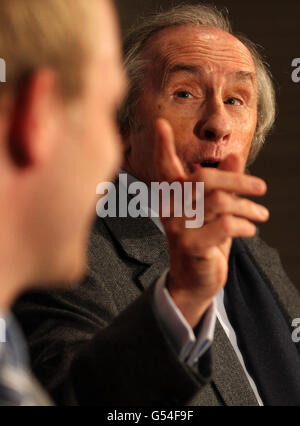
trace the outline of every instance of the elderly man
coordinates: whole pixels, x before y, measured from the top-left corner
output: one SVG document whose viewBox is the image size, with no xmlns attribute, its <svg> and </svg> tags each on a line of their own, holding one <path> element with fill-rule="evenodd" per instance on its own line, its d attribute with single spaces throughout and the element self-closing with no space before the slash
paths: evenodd
<svg viewBox="0 0 300 426">
<path fill-rule="evenodd" d="M 124 147 L 124 169 L 130 182 L 142 181 L 149 185 L 152 181 L 203 181 L 205 185 L 205 204 L 204 225 L 198 229 L 185 228 L 185 217 L 137 218 L 123 217 L 98 219 L 91 237 L 89 275 L 76 292 L 27 295 L 16 307 L 29 338 L 35 371 L 56 399 L 62 403 L 118 405 L 190 404 L 207 405 L 300 405 L 300 366 L 299 347 L 291 339 L 291 320 L 300 314 L 299 295 L 283 271 L 276 253 L 258 238 L 253 221 L 266 221 L 269 212 L 258 204 L 246 199 L 245 195 L 264 195 L 267 186 L 261 179 L 244 174 L 245 168 L 256 156 L 274 120 L 274 95 L 271 80 L 253 44 L 234 36 L 226 19 L 215 9 L 203 6 L 182 6 L 159 14 L 144 21 L 130 33 L 125 44 L 125 60 L 131 83 L 129 96 L 120 113 L 120 124 Z M 67 399 L 71 391 L 74 399 Z"/>
<path fill-rule="evenodd" d="M 1 253 L 0 282 L 1 341 L 0 346 L 0 405 L 32 405 L 49 404 L 49 400 L 30 375 L 27 356 L 21 335 L 9 310 L 15 298 L 33 283 L 38 283 L 43 287 L 55 286 L 62 281 L 67 289 L 76 283 L 83 274 L 86 261 L 86 248 L 91 225 L 94 218 L 95 188 L 99 179 L 111 178 L 117 169 L 120 158 L 120 143 L 114 116 L 125 87 L 125 79 L 122 68 L 116 20 L 109 1 L 90 0 L 87 5 L 86 0 L 3 0 L 1 4 L 0 25 L 0 55 L 6 65 L 5 82 L 0 83 L 0 161 L 1 175 L 0 190 L 2 230 L 0 240 Z"/>
</svg>

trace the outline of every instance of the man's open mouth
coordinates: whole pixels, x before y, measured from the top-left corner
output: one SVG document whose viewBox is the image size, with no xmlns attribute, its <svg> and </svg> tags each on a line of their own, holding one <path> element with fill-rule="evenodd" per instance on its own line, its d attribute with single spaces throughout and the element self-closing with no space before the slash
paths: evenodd
<svg viewBox="0 0 300 426">
<path fill-rule="evenodd" d="M 207 167 L 218 168 L 219 164 L 219 162 L 211 161 L 204 161 L 200 163 L 202 167 Z"/>
</svg>

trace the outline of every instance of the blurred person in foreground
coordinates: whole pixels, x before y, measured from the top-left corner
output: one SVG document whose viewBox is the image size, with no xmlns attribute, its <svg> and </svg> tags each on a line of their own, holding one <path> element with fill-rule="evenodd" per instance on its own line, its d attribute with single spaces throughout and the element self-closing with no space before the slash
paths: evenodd
<svg viewBox="0 0 300 426">
<path fill-rule="evenodd" d="M 122 71 L 118 29 L 113 9 L 108 0 L 2 0 L 0 8 L 0 57 L 6 61 L 6 83 L 0 83 L 0 197 L 2 229 L 0 239 L 0 307 L 3 341 L 0 345 L 0 405 L 43 405 L 51 402 L 30 373 L 25 345 L 17 324 L 10 313 L 10 308 L 16 297 L 33 283 L 38 283 L 41 288 L 52 287 L 59 283 L 68 288 L 78 282 L 85 270 L 87 242 L 91 223 L 95 214 L 95 191 L 98 181 L 111 178 L 116 171 L 120 160 L 120 143 L 115 120 L 116 111 L 125 90 L 125 77 Z"/>
<path fill-rule="evenodd" d="M 265 244 L 256 233 L 255 223 L 268 220 L 268 211 L 261 205 L 247 199 L 247 195 L 264 195 L 267 185 L 259 178 L 245 174 L 245 167 L 255 159 L 274 121 L 275 101 L 271 77 L 255 46 L 245 38 L 234 34 L 227 19 L 216 8 L 199 5 L 178 7 L 143 20 L 134 28 L 125 41 L 125 62 L 131 83 L 128 97 L 119 114 L 124 150 L 123 168 L 129 181 L 135 183 L 203 181 L 205 185 L 204 226 L 198 229 L 185 228 L 186 217 L 106 217 L 97 219 L 90 241 L 88 276 L 74 292 L 26 295 L 16 308 L 29 339 L 34 370 L 56 400 L 63 404 L 70 403 L 68 389 L 73 391 L 77 403 L 107 405 L 300 405 L 300 345 L 292 340 L 292 320 L 300 315 L 300 297 L 283 270 L 276 252 Z M 119 194 L 125 199 L 128 191 L 119 180 Z"/>
</svg>

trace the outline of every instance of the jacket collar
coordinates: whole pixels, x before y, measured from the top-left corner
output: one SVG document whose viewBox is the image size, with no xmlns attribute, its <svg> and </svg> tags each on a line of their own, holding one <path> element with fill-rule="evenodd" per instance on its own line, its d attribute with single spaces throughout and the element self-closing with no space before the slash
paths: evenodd
<svg viewBox="0 0 300 426">
<path fill-rule="evenodd" d="M 121 248 L 127 257 L 150 267 L 155 264 L 162 265 L 164 270 L 168 265 L 168 250 L 166 238 L 150 217 L 142 217 L 134 218 L 128 215 L 125 217 L 107 217 L 103 219 L 106 225 L 114 237 L 116 242 Z M 117 199 L 117 213 L 119 208 L 119 197 L 120 191 L 125 191 L 122 185 L 117 178 L 115 182 Z M 129 183 L 136 179 L 128 174 L 127 178 Z M 146 275 L 151 277 L 151 273 L 148 271 Z M 128 195 L 128 202 L 133 196 Z M 145 278 L 145 286 L 149 280 Z"/>
<path fill-rule="evenodd" d="M 167 252 L 167 243 L 165 237 L 150 218 L 133 218 L 129 217 L 123 218 L 115 217 L 117 218 L 108 218 L 104 218 L 105 223 L 122 249 L 128 257 L 146 265 L 152 265 L 157 261 L 164 252 Z"/>
</svg>

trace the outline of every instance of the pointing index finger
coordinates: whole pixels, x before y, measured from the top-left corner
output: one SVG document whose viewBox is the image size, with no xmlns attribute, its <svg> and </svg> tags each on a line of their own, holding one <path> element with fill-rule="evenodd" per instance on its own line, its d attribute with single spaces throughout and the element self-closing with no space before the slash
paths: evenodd
<svg viewBox="0 0 300 426">
<path fill-rule="evenodd" d="M 158 118 L 156 124 L 155 147 L 155 160 L 156 170 L 159 180 L 164 180 L 170 182 L 177 180 L 184 180 L 186 177 L 183 167 L 176 153 L 174 135 L 173 130 L 171 126 L 168 121 L 162 118 Z"/>
</svg>

